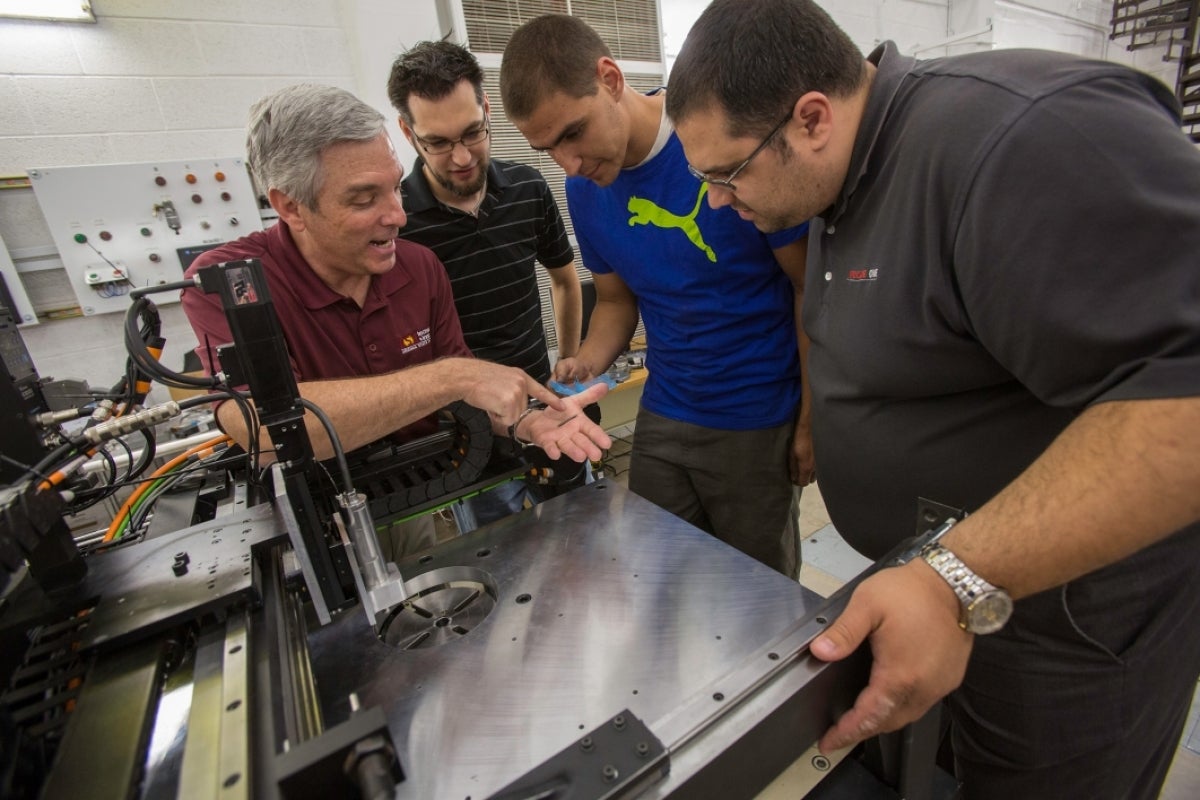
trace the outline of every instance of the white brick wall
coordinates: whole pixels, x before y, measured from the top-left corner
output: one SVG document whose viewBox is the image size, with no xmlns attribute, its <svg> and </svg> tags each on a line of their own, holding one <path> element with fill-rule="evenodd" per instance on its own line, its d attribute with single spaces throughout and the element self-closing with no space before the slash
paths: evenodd
<svg viewBox="0 0 1200 800">
<path fill-rule="evenodd" d="M 30 167 L 187 159 L 205 156 L 243 155 L 246 111 L 257 98 L 284 85 L 308 80 L 353 90 L 391 119 L 384 88 L 391 59 L 409 43 L 439 36 L 433 0 L 129 0 L 95 0 L 96 25 L 0 20 L 0 177 L 23 174 Z M 45 322 L 22 331 L 41 374 L 84 378 L 102 387 L 115 382 L 125 363 L 119 314 Z M 70 290 L 53 249 L 50 233 L 31 190 L 0 190 L 0 235 L 22 270 L 22 281 L 39 310 L 72 303 Z M 168 341 L 164 362 L 176 368 L 195 341 L 177 305 L 160 306 Z M 399 144 L 406 163 L 413 156 Z"/>
<path fill-rule="evenodd" d="M 8 112 L 0 117 L 0 174 L 21 174 L 27 167 L 122 161 L 131 149 L 139 160 L 193 156 L 228 155 L 231 141 L 239 154 L 246 111 L 252 101 L 280 85 L 307 79 L 357 89 L 353 62 L 336 0 L 253 0 L 198 3 L 151 0 L 97 0 L 95 25 L 0 20 L 0 102 Z M 47 145 L 39 137 L 70 137 Z M 152 131 L 158 136 L 123 138 Z M 182 134 L 183 147 L 172 141 Z"/>
</svg>

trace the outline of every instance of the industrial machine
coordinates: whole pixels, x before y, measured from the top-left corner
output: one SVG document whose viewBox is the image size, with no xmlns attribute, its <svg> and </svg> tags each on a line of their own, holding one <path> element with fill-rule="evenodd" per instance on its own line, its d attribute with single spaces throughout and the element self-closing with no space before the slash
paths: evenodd
<svg viewBox="0 0 1200 800">
<path fill-rule="evenodd" d="M 83 559 L 66 547 L 45 465 L 7 487 L 0 523 L 0 551 L 18 549 L 28 565 L 0 599 L 0 787 L 5 797 L 204 798 L 723 798 L 752 797 L 804 752 L 865 685 L 870 659 L 865 652 L 833 665 L 809 657 L 806 645 L 837 615 L 853 584 L 827 601 L 607 480 L 595 482 L 392 565 L 383 561 L 373 538 L 385 500 L 356 490 L 351 459 L 340 458 L 330 474 L 313 457 L 301 420 L 306 406 L 296 391 L 260 267 L 254 262 L 234 262 L 201 271 L 203 289 L 221 292 L 236 342 L 221 363 L 241 363 L 241 373 L 209 386 L 249 384 L 258 418 L 271 434 L 277 460 L 267 471 L 228 468 L 249 458 L 212 444 L 192 458 L 202 469 L 183 493 L 160 492 L 150 523 L 134 501 L 126 515 Z M 440 454 L 420 453 L 423 463 L 450 460 L 403 490 L 412 514 L 476 486 L 489 427 L 461 408 L 448 414 Z M 929 797 L 932 754 L 909 733 L 903 747 L 883 751 L 873 796 Z M 127 340 L 136 366 L 169 381 L 181 377 L 152 365 L 137 323 L 128 323 Z M 154 407 L 70 445 L 76 449 L 165 416 Z M 51 537 L 67 566 L 52 572 L 36 567 L 38 542 Z M 131 320 L 149 312 L 136 292 Z"/>
</svg>

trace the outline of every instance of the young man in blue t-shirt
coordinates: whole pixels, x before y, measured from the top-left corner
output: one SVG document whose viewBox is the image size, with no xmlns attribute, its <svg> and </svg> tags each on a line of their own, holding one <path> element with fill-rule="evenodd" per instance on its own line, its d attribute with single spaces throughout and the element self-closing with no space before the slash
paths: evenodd
<svg viewBox="0 0 1200 800">
<path fill-rule="evenodd" d="M 795 487 L 814 479 L 808 422 L 802 402 L 798 310 L 802 292 L 806 226 L 766 237 L 732 208 L 712 209 L 706 201 L 707 185 L 689 172 L 681 147 L 664 112 L 664 91 L 642 94 L 630 88 L 603 40 L 579 18 L 549 14 L 526 23 L 510 38 L 501 67 L 501 93 L 506 112 L 535 150 L 548 152 L 567 173 L 567 198 L 581 256 L 593 276 L 597 298 L 586 338 L 575 357 L 558 361 L 554 374 L 560 380 L 582 380 L 601 374 L 627 346 L 640 314 L 646 328 L 648 377 L 637 419 L 628 486 L 635 492 L 792 578 L 799 571 L 799 537 L 790 522 Z"/>
</svg>

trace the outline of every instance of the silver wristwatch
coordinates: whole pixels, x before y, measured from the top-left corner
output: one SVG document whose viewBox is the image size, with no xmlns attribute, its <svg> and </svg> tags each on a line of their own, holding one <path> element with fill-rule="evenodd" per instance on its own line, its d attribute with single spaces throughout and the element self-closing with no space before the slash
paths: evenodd
<svg viewBox="0 0 1200 800">
<path fill-rule="evenodd" d="M 920 555 L 953 589 L 961 604 L 960 627 L 973 634 L 990 634 L 999 630 L 1008 622 L 1013 610 L 1013 602 L 1010 596 L 1004 589 L 994 586 L 976 574 L 949 550 L 934 541 L 922 548 Z"/>
</svg>

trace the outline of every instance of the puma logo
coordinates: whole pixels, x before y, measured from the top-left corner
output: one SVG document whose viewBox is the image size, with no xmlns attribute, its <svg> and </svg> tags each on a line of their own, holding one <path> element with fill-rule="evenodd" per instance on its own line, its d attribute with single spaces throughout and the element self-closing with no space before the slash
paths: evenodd
<svg viewBox="0 0 1200 800">
<path fill-rule="evenodd" d="M 716 253 L 705 243 L 695 220 L 708 188 L 707 184 L 701 184 L 696 203 L 690 214 L 686 217 L 677 215 L 658 206 L 649 199 L 634 197 L 629 198 L 627 209 L 632 215 L 629 220 L 629 226 L 651 224 L 663 229 L 679 228 L 695 246 L 703 252 L 712 263 L 717 261 Z"/>
</svg>

